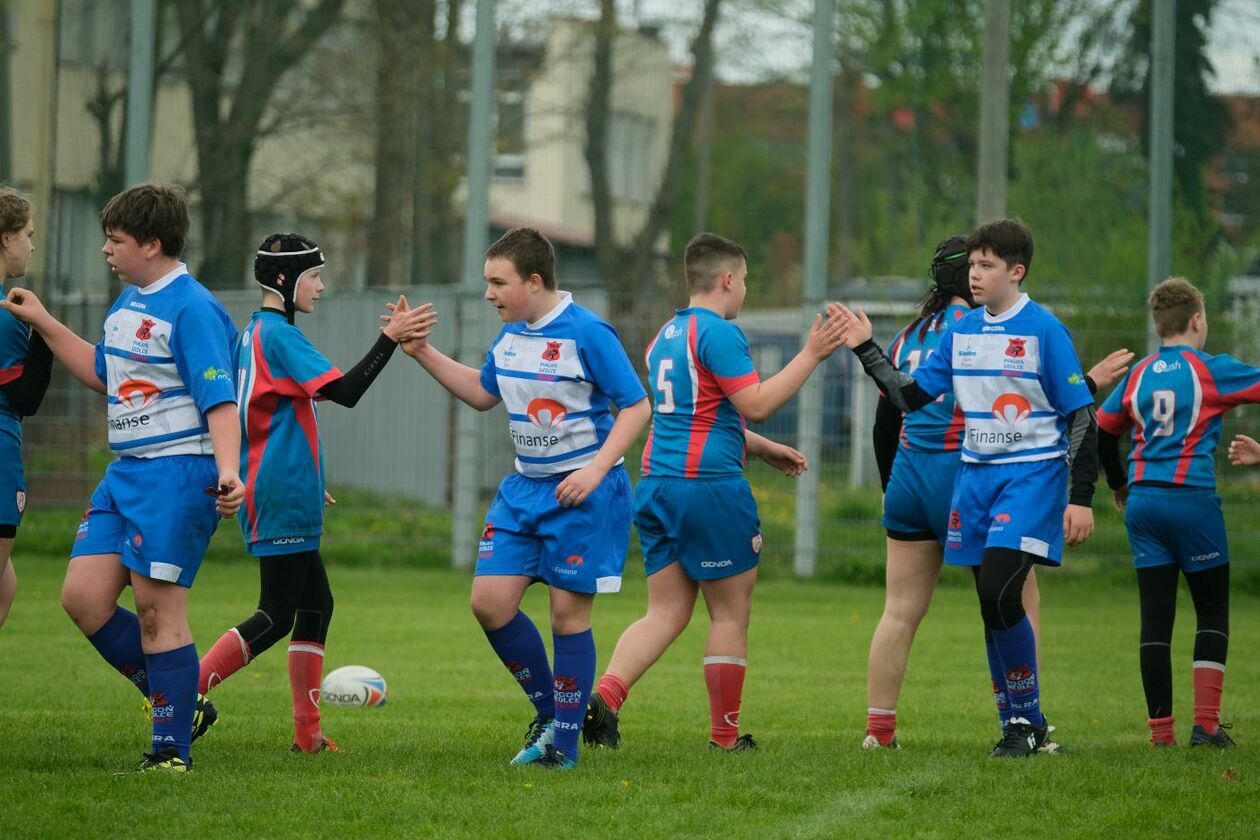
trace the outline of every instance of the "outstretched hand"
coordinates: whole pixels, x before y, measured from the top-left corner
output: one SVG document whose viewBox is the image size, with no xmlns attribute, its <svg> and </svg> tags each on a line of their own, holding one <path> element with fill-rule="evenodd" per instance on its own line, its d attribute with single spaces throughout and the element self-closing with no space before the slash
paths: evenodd
<svg viewBox="0 0 1260 840">
<path fill-rule="evenodd" d="M 855 349 L 872 338 L 873 329 L 869 318 L 863 310 L 853 311 L 840 302 L 834 302 L 827 304 L 828 319 L 836 319 L 843 325 L 843 344 L 851 349 Z"/>
<path fill-rule="evenodd" d="M 406 296 L 401 294 L 396 302 L 385 304 L 389 314 L 379 316 L 384 325 L 381 331 L 389 338 L 402 346 L 404 352 L 413 355 L 420 347 L 424 346 L 437 322 L 437 315 L 432 303 L 425 303 L 413 309 L 409 307 Z"/>
<path fill-rule="evenodd" d="M 1135 354 L 1126 348 L 1122 348 L 1111 353 L 1094 365 L 1088 372 L 1088 377 L 1092 379 L 1100 392 L 1111 387 L 1128 371 Z"/>
<path fill-rule="evenodd" d="M 1231 441 L 1228 448 L 1228 456 L 1231 464 L 1238 466 L 1260 464 L 1260 442 L 1246 435 L 1238 434 Z"/>
<path fill-rule="evenodd" d="M 825 318 L 820 314 L 815 318 L 806 341 L 806 349 L 811 352 L 817 361 L 821 362 L 830 357 L 844 342 L 845 324 L 839 319 L 829 317 Z"/>
<path fill-rule="evenodd" d="M 43 303 L 32 291 L 18 287 L 13 287 L 4 299 L 0 299 L 0 309 L 10 312 L 13 316 L 26 323 L 35 326 L 48 317 L 50 317 Z"/>
</svg>

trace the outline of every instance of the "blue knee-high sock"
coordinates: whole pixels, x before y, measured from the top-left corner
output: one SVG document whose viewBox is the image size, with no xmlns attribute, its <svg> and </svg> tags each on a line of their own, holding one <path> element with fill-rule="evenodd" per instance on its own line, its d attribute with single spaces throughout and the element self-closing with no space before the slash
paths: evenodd
<svg viewBox="0 0 1260 840">
<path fill-rule="evenodd" d="M 118 606 L 110 619 L 88 639 L 102 657 L 125 677 L 146 697 L 149 692 L 146 658 L 141 645 L 140 626 L 136 614 Z"/>
<path fill-rule="evenodd" d="M 553 637 L 555 653 L 554 664 L 554 697 L 556 716 L 556 725 L 554 741 L 555 748 L 576 761 L 578 754 L 578 742 L 595 677 L 596 651 L 592 631 L 588 629 L 579 633 L 566 635 L 555 633 Z"/>
<path fill-rule="evenodd" d="M 1039 679 L 1037 666 L 1035 637 L 1030 623 L 1025 615 L 1016 625 L 1004 630 L 993 629 L 991 633 L 1005 675 L 1010 718 L 1022 717 L 1038 727 L 1045 723 L 1039 700 Z"/>
<path fill-rule="evenodd" d="M 199 672 L 199 659 L 194 645 L 190 643 L 180 648 L 146 656 L 150 690 L 149 698 L 153 706 L 152 718 L 153 730 L 152 752 L 157 753 L 169 747 L 176 747 L 181 758 L 188 761 L 193 717 L 197 695 Z"/>
<path fill-rule="evenodd" d="M 1005 728 L 1011 716 L 1006 687 L 1006 678 L 991 631 L 986 628 L 985 633 L 985 644 L 994 696 L 1001 726 Z"/>
<path fill-rule="evenodd" d="M 495 652 L 516 680 L 535 707 L 538 714 L 545 718 L 555 717 L 555 710 L 552 689 L 552 675 L 546 649 L 537 628 L 527 615 L 519 611 L 508 623 L 499 629 L 484 632 Z"/>
</svg>

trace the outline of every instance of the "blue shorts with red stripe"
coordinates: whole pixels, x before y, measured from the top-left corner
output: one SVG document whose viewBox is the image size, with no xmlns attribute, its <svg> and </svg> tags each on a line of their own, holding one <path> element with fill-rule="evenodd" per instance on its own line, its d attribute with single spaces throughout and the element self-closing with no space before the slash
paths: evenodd
<svg viewBox="0 0 1260 840">
<path fill-rule="evenodd" d="M 218 472 L 213 455 L 175 455 L 152 458 L 123 457 L 110 464 L 93 494 L 78 529 L 70 557 L 120 553 L 123 565 L 149 578 L 191 586 L 219 520 L 214 499 L 205 489 L 217 486 Z"/>
<path fill-rule="evenodd" d="M 504 478 L 487 513 L 474 575 L 521 575 L 543 581 L 556 588 L 579 593 L 609 593 L 619 591 L 629 542 L 631 517 L 631 490 L 628 476 L 623 466 L 616 466 L 579 507 L 561 507 L 555 499 L 555 488 L 569 473 L 534 479 L 515 472 Z"/>
<path fill-rule="evenodd" d="M 945 562 L 951 565 L 980 566 L 985 548 L 993 547 L 1007 548 L 1028 553 L 1039 563 L 1060 566 L 1064 543 L 1063 518 L 1067 503 L 1068 467 L 1064 457 L 1040 461 L 997 464 L 975 464 L 963 462 L 958 471 L 951 503 L 945 547 Z"/>
<path fill-rule="evenodd" d="M 692 580 L 712 580 L 735 576 L 758 566 L 762 541 L 758 509 L 747 480 L 743 476 L 720 479 L 659 478 L 649 476 L 640 481 L 635 493 L 635 521 L 644 557 L 645 573 L 649 576 L 677 561 Z"/>
<path fill-rule="evenodd" d="M 1149 486 L 1138 483 L 1131 486 L 1125 510 L 1125 522 L 1136 569 L 1176 564 L 1187 574 L 1229 563 L 1229 552 L 1221 501 L 1214 488 Z"/>
</svg>

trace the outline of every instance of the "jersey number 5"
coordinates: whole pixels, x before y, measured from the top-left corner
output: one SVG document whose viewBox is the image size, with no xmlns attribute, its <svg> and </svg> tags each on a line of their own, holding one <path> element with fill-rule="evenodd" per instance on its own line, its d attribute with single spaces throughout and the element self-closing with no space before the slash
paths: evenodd
<svg viewBox="0 0 1260 840">
<path fill-rule="evenodd" d="M 668 380 L 668 375 L 673 366 L 673 359 L 665 358 L 660 361 L 656 383 L 656 387 L 663 395 L 656 407 L 657 413 L 674 413 L 675 406 L 672 382 Z"/>
</svg>

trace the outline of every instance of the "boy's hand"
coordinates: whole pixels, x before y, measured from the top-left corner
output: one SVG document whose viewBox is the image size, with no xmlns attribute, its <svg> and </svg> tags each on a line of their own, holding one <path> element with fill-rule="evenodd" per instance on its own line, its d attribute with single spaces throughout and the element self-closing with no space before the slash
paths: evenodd
<svg viewBox="0 0 1260 840">
<path fill-rule="evenodd" d="M 1129 493 L 1129 484 L 1113 490 L 1114 503 L 1118 511 L 1124 512 L 1126 506 Z"/>
<path fill-rule="evenodd" d="M 808 469 L 808 464 L 804 455 L 797 450 L 787 445 L 775 442 L 768 442 L 764 449 L 759 454 L 760 458 L 776 470 L 790 476 L 798 476 Z"/>
<path fill-rule="evenodd" d="M 1070 546 L 1075 546 L 1084 542 L 1092 533 L 1094 529 L 1094 517 L 1091 507 L 1069 504 L 1064 512 L 1063 527 L 1066 542 Z"/>
<path fill-rule="evenodd" d="M 234 517 L 244 500 L 245 489 L 238 475 L 234 472 L 221 472 L 219 476 L 216 509 L 219 515 L 224 518 Z"/>
<path fill-rule="evenodd" d="M 820 314 L 815 318 L 806 341 L 806 348 L 818 362 L 822 362 L 832 355 L 844 343 L 845 329 L 845 323 L 840 319 L 830 317 L 826 319 Z"/>
<path fill-rule="evenodd" d="M 16 287 L 11 289 L 5 299 L 0 300 L 0 307 L 9 312 L 20 320 L 32 326 L 37 328 L 51 318 L 44 305 L 34 293 L 26 289 Z"/>
<path fill-rule="evenodd" d="M 871 323 L 865 312 L 860 310 L 856 313 L 839 302 L 833 302 L 826 305 L 829 319 L 839 320 L 844 327 L 843 344 L 851 349 L 855 349 L 872 338 L 873 330 Z"/>
<path fill-rule="evenodd" d="M 1260 464 L 1260 444 L 1254 439 L 1246 435 L 1238 434 L 1231 441 L 1228 448 L 1228 456 L 1231 464 L 1236 466 Z"/>
<path fill-rule="evenodd" d="M 326 490 L 324 492 L 324 502 L 326 506 L 334 505 L 337 503 L 335 498 Z"/>
<path fill-rule="evenodd" d="M 581 505 L 585 500 L 599 485 L 607 473 L 605 469 L 594 464 L 590 464 L 571 473 L 556 487 L 555 496 L 561 507 L 575 507 Z"/>
<path fill-rule="evenodd" d="M 1088 372 L 1088 377 L 1094 381 L 1099 392 L 1109 388 L 1118 381 L 1128 371 L 1135 354 L 1127 349 L 1121 349 L 1112 352 L 1093 366 Z"/>
<path fill-rule="evenodd" d="M 413 309 L 409 308 L 405 295 L 401 295 L 396 303 L 385 304 L 391 314 L 380 316 L 385 325 L 381 328 L 384 334 L 396 343 L 406 343 L 416 341 L 425 342 L 438 318 L 429 302 Z"/>
</svg>

